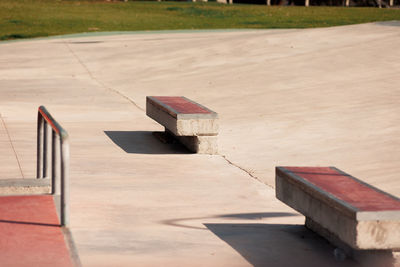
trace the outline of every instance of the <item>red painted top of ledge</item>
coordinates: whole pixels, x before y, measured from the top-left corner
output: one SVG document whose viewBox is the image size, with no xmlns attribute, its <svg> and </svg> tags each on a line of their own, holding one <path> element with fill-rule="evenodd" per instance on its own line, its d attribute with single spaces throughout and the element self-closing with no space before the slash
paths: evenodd
<svg viewBox="0 0 400 267">
<path fill-rule="evenodd" d="M 38 195 L 34 196 L 4 196 L 0 197 L 0 266 L 52 266 L 72 267 L 73 265 L 64 238 L 59 222 L 53 198 L 51 195 Z"/>
<path fill-rule="evenodd" d="M 154 96 L 154 98 L 166 105 L 167 105 L 173 109 L 178 113 L 185 114 L 196 114 L 200 113 L 203 114 L 207 114 L 211 113 L 210 111 L 205 109 L 197 104 L 187 100 L 186 98 L 178 96 Z"/>
<path fill-rule="evenodd" d="M 400 210 L 400 201 L 359 182 L 356 180 L 330 167 L 283 167 L 325 191 L 333 195 L 339 199 L 362 211 L 377 211 Z"/>
</svg>

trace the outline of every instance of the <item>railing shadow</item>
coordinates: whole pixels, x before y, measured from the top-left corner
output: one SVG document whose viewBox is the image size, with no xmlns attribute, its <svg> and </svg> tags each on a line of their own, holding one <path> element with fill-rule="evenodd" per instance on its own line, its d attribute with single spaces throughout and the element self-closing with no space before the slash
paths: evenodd
<svg viewBox="0 0 400 267">
<path fill-rule="evenodd" d="M 360 266 L 349 258 L 342 262 L 337 262 L 334 258 L 333 253 L 334 247 L 322 238 L 302 225 L 268 224 L 258 224 L 206 223 L 205 225 L 209 230 L 234 249 L 253 266 L 270 266 L 279 267 L 294 266 L 298 267 L 343 266 Z"/>
<path fill-rule="evenodd" d="M 155 137 L 151 131 L 104 131 L 105 134 L 118 146 L 127 153 L 144 154 L 187 154 L 191 153 L 182 144 L 174 142 L 172 143 L 163 143 Z"/>
<path fill-rule="evenodd" d="M 47 223 L 35 222 L 22 221 L 6 220 L 0 219 L 0 223 L 18 224 L 25 225 L 41 226 L 52 227 L 60 227 L 60 225 L 58 224 Z"/>
</svg>

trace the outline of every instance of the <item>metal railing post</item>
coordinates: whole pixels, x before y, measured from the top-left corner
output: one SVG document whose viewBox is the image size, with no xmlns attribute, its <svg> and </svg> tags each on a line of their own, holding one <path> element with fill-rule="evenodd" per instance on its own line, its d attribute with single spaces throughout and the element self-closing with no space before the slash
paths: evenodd
<svg viewBox="0 0 400 267">
<path fill-rule="evenodd" d="M 38 112 L 37 125 L 37 163 L 36 178 L 42 178 L 42 172 L 43 148 L 42 144 L 43 136 L 43 126 L 44 122 L 43 117 L 42 117 L 40 112 Z"/>
<path fill-rule="evenodd" d="M 51 175 L 52 194 L 59 195 L 60 195 L 60 142 L 57 134 L 53 129 L 52 134 L 52 177 Z"/>
<path fill-rule="evenodd" d="M 67 139 L 63 140 L 63 138 L 59 138 L 61 139 L 61 155 L 62 153 L 61 162 L 61 223 L 64 227 L 69 225 L 69 167 L 68 169 L 69 163 L 69 146 L 68 141 Z"/>
<path fill-rule="evenodd" d="M 49 165 L 48 167 L 49 160 L 48 156 L 49 148 L 49 142 L 48 129 L 49 129 L 47 121 L 44 121 L 43 128 L 43 163 L 42 178 L 50 177 L 49 176 Z"/>
</svg>

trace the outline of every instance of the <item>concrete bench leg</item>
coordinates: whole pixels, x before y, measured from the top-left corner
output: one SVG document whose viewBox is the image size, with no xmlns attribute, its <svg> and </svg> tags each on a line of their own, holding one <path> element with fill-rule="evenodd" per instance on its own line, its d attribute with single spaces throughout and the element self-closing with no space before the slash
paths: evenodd
<svg viewBox="0 0 400 267">
<path fill-rule="evenodd" d="M 217 154 L 218 150 L 217 140 L 217 136 L 177 136 L 176 138 L 191 151 L 201 154 Z"/>
<path fill-rule="evenodd" d="M 177 136 L 167 129 L 165 129 L 165 132 L 153 132 L 153 135 L 163 143 L 169 143 L 178 142 L 182 144 L 189 150 L 195 153 L 202 154 L 217 154 L 218 152 L 217 136 Z"/>
<path fill-rule="evenodd" d="M 305 225 L 309 229 L 315 232 L 323 237 L 329 241 L 332 245 L 337 246 L 333 253 L 336 260 L 341 261 L 348 257 L 352 258 L 366 267 L 389 266 L 400 266 L 400 259 L 398 253 L 390 250 L 360 250 L 354 249 L 347 245 L 339 239 L 332 233 L 328 230 L 310 218 L 306 217 Z"/>
</svg>

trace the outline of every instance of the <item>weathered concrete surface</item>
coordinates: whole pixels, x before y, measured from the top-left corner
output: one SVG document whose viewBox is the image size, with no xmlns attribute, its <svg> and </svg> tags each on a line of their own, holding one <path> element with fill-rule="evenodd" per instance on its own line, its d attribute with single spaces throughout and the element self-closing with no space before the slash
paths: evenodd
<svg viewBox="0 0 400 267">
<path fill-rule="evenodd" d="M 110 262 L 124 266 L 194 266 L 243 266 L 250 265 L 291 266 L 335 266 L 331 246 L 303 228 L 304 218 L 275 199 L 274 190 L 254 179 L 250 175 L 273 185 L 275 165 L 335 165 L 395 195 L 400 195 L 399 172 L 399 85 L 399 27 L 393 23 L 304 30 L 284 30 L 122 35 L 0 43 L 0 107 L 19 159 L 24 177 L 35 177 L 36 108 L 42 103 L 69 132 L 71 139 L 71 227 L 83 266 L 109 266 Z M 201 103 L 220 114 L 219 155 L 189 155 L 180 147 L 160 144 L 150 132 L 165 130 L 145 115 L 145 95 L 184 95 Z M 15 158 L 11 153 L 14 173 L 18 176 Z M 0 169 L 10 164 L 0 161 Z"/>
<path fill-rule="evenodd" d="M 0 196 L 9 195 L 21 195 L 42 194 L 46 194 L 51 193 L 51 185 L 49 179 L 0 179 Z"/>
<path fill-rule="evenodd" d="M 255 31 L 232 33 L 187 34 L 148 36 L 129 36 L 125 44 L 117 43 L 122 37 L 110 37 L 106 39 L 86 39 L 104 41 L 96 44 L 69 44 L 95 77 L 107 86 L 117 90 L 144 108 L 146 95 L 184 95 L 201 103 L 220 114 L 219 151 L 263 181 L 274 185 L 274 167 L 278 165 L 312 165 L 337 166 L 393 194 L 400 195 L 400 183 L 397 183 L 400 153 L 398 120 L 400 115 L 398 101 L 400 96 L 399 81 L 399 27 L 399 22 L 382 23 L 320 29 Z M 109 61 L 106 68 L 102 63 L 103 58 L 121 58 L 117 61 Z"/>
</svg>

